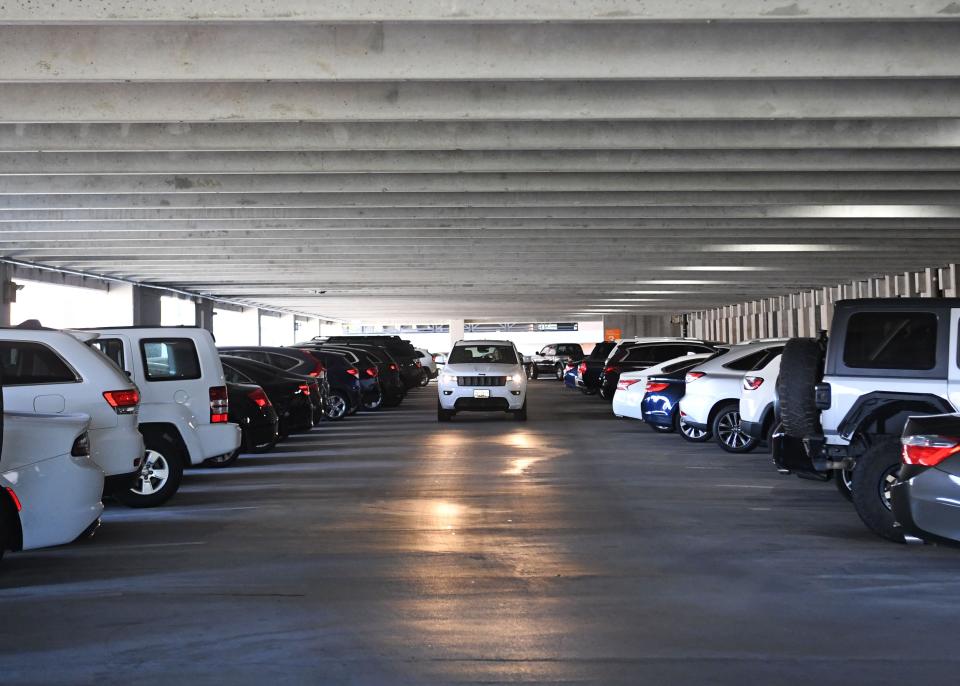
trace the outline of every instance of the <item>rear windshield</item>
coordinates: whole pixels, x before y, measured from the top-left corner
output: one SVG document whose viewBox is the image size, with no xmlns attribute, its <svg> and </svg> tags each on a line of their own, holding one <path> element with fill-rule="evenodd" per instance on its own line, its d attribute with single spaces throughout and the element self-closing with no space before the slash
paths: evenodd
<svg viewBox="0 0 960 686">
<path fill-rule="evenodd" d="M 517 364 L 517 359 L 512 346 L 504 345 L 459 345 L 454 347 L 448 360 L 448 364 L 475 363 Z"/>
<path fill-rule="evenodd" d="M 665 366 L 662 370 L 663 373 L 671 373 L 683 371 L 690 369 L 700 364 L 704 361 L 704 357 L 691 360 L 683 360 L 679 362 Z"/>
<path fill-rule="evenodd" d="M 606 360 L 611 350 L 615 347 L 616 343 L 612 341 L 607 341 L 596 344 L 589 355 L 590 359 L 597 359 Z"/>
<path fill-rule="evenodd" d="M 190 339 L 144 339 L 140 344 L 146 379 L 150 381 L 187 380 L 201 378 L 200 364 L 194 342 Z"/>
</svg>

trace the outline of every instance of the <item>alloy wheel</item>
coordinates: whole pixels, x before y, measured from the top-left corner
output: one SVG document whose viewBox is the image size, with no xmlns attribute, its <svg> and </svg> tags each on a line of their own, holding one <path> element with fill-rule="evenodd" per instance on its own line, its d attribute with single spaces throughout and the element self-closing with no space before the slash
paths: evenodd
<svg viewBox="0 0 960 686">
<path fill-rule="evenodd" d="M 152 495 L 163 488 L 170 476 L 170 467 L 165 457 L 160 453 L 154 450 L 147 450 L 143 467 L 140 474 L 131 489 L 135 493 L 146 496 Z"/>
<path fill-rule="evenodd" d="M 329 399 L 328 417 L 334 419 L 339 419 L 345 416 L 348 410 L 347 404 L 345 399 L 338 395 L 331 395 Z"/>
<path fill-rule="evenodd" d="M 884 471 L 880 480 L 879 485 L 881 500 L 888 511 L 892 511 L 891 496 L 892 492 L 892 488 L 898 481 L 898 473 L 900 469 L 900 464 L 895 464 Z"/>
<path fill-rule="evenodd" d="M 748 445 L 750 438 L 741 430 L 740 415 L 738 411 L 732 411 L 723 415 L 720 419 L 717 426 L 718 437 L 720 441 L 730 448 L 739 449 L 743 448 Z"/>
<path fill-rule="evenodd" d="M 684 436 L 695 440 L 699 440 L 705 437 L 707 433 L 706 431 L 687 424 L 682 418 L 679 423 L 679 427 Z"/>
</svg>

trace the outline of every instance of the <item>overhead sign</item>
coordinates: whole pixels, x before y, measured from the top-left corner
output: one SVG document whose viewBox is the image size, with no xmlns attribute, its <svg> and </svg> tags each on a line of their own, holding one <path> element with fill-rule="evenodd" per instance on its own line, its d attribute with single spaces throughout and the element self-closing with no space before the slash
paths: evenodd
<svg viewBox="0 0 960 686">
<path fill-rule="evenodd" d="M 468 323 L 464 325 L 464 330 L 468 332 L 563 332 L 578 331 L 578 323 L 574 322 L 543 322 L 521 323 Z"/>
</svg>

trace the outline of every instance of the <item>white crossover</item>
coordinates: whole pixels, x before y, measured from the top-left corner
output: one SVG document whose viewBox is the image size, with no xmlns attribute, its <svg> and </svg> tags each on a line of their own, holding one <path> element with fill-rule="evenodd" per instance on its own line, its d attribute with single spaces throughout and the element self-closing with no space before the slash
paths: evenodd
<svg viewBox="0 0 960 686">
<path fill-rule="evenodd" d="M 459 411 L 498 411 L 511 412 L 518 421 L 525 421 L 527 416 L 526 394 L 527 380 L 521 357 L 513 343 L 508 341 L 483 341 L 472 340 L 456 342 L 447 358 L 446 364 L 438 379 L 438 421 L 447 421 Z"/>
<path fill-rule="evenodd" d="M 776 386 L 780 370 L 781 355 L 778 355 L 767 362 L 765 366 L 744 376 L 741 393 L 740 402 L 741 428 L 750 437 L 767 441 L 775 423 L 775 411 L 774 407 Z"/>
</svg>

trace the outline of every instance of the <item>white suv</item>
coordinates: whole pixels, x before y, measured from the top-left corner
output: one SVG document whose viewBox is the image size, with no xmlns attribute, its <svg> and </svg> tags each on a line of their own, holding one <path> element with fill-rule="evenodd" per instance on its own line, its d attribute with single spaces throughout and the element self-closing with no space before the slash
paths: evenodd
<svg viewBox="0 0 960 686">
<path fill-rule="evenodd" d="M 512 412 L 518 421 L 525 421 L 527 417 L 526 392 L 527 380 L 521 357 L 513 343 L 508 341 L 461 340 L 453 346 L 438 382 L 438 421 L 448 421 L 459 411 L 501 411 Z"/>
<path fill-rule="evenodd" d="M 0 557 L 8 550 L 27 550 L 65 544 L 96 530 L 102 510 L 101 495 L 104 484 L 103 471 L 90 459 L 87 429 L 90 419 L 84 414 L 43 414 L 8 412 L 2 414 L 2 447 L 0 451 Z"/>
<path fill-rule="evenodd" d="M 23 326 L 0 329 L 0 371 L 3 377 L 5 407 L 8 411 L 46 414 L 83 413 L 90 417 L 89 433 L 92 458 L 106 474 L 105 495 L 123 493 L 134 484 L 144 458 L 144 443 L 138 428 L 139 391 L 131 380 L 105 358 L 64 331 Z"/>
<path fill-rule="evenodd" d="M 744 376 L 741 390 L 740 405 L 741 429 L 749 437 L 771 443 L 771 436 L 776 424 L 775 402 L 776 386 L 780 370 L 781 354 L 771 359 L 761 368 L 756 369 Z"/>
<path fill-rule="evenodd" d="M 130 506 L 145 507 L 159 505 L 167 500 L 178 490 L 184 467 L 190 464 L 198 465 L 209 459 L 233 453 L 241 444 L 240 426 L 228 422 L 228 400 L 223 369 L 212 335 L 205 329 L 193 327 L 121 327 L 109 329 L 85 330 L 76 334 L 84 337 L 89 345 L 101 351 L 134 380 L 141 392 L 140 427 L 146 446 L 146 459 L 140 478 L 133 487 L 117 497 Z"/>
<path fill-rule="evenodd" d="M 746 373 L 765 366 L 771 359 L 781 353 L 785 344 L 785 339 L 770 339 L 733 345 L 727 353 L 711 359 L 687 373 L 685 394 L 680 403 L 681 420 L 697 429 L 711 432 L 719 446 L 728 452 L 741 453 L 752 451 L 760 441 L 745 434 L 741 428 L 739 404 L 743 379 Z"/>
</svg>

